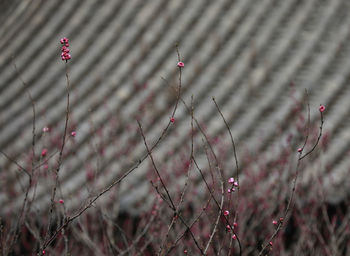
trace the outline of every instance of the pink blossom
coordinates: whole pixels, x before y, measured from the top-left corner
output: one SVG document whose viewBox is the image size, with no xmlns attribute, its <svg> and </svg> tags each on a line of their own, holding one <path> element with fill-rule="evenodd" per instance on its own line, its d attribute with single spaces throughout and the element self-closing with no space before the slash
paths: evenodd
<svg viewBox="0 0 350 256">
<path fill-rule="evenodd" d="M 237 228 L 238 227 L 238 223 L 236 222 L 233 223 L 234 228 Z"/>
<path fill-rule="evenodd" d="M 171 117 L 170 120 L 171 123 L 174 123 L 175 122 L 175 118 L 173 117 Z"/>
<path fill-rule="evenodd" d="M 275 219 L 274 221 L 273 219 L 272 224 L 277 225 L 277 221 Z"/>
<path fill-rule="evenodd" d="M 184 67 L 184 63 L 183 62 L 179 62 L 178 61 L 177 66 L 181 68 Z"/>
<path fill-rule="evenodd" d="M 49 132 L 49 128 L 48 127 L 44 127 L 43 130 L 43 132 Z"/>
<path fill-rule="evenodd" d="M 228 216 L 229 215 L 229 211 L 227 210 L 224 211 L 224 216 Z"/>
<path fill-rule="evenodd" d="M 72 137 L 75 137 L 76 135 L 76 131 L 72 131 L 71 134 Z"/>
<path fill-rule="evenodd" d="M 302 152 L 302 148 L 298 148 L 298 152 Z"/>
<path fill-rule="evenodd" d="M 69 41 L 68 38 L 64 37 L 61 39 L 60 38 L 60 43 L 64 45 L 69 43 L 67 42 Z"/>
<path fill-rule="evenodd" d="M 61 198 L 59 201 L 60 204 L 63 204 L 64 202 L 63 198 L 62 200 Z"/>
<path fill-rule="evenodd" d="M 320 112 L 324 112 L 325 110 L 325 106 L 324 105 L 320 105 L 319 110 Z"/>
<path fill-rule="evenodd" d="M 236 240 L 236 235 L 234 235 L 236 234 L 232 235 L 232 239 L 235 240 Z"/>
<path fill-rule="evenodd" d="M 238 182 L 234 182 L 234 186 L 237 187 L 238 187 Z"/>
<path fill-rule="evenodd" d="M 62 52 L 69 53 L 70 51 L 68 47 L 64 46 L 62 48 Z"/>
<path fill-rule="evenodd" d="M 228 183 L 233 184 L 234 183 L 234 179 L 235 178 L 231 177 L 228 179 Z"/>
<path fill-rule="evenodd" d="M 42 150 L 41 155 L 43 157 L 45 157 L 47 154 L 48 150 L 46 148 Z"/>
</svg>

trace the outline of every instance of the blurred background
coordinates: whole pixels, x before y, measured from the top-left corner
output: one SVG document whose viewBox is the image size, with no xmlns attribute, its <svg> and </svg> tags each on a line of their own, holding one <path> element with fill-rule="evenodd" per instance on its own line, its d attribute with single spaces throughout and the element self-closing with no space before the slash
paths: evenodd
<svg viewBox="0 0 350 256">
<path fill-rule="evenodd" d="M 66 64 L 60 60 L 60 38 L 68 37 L 72 58 L 67 64 L 70 83 L 70 116 L 68 132 L 76 131 L 76 136 L 68 139 L 61 171 L 59 196 L 65 199 L 66 207 L 77 208 L 89 196 L 105 186 L 136 163 L 146 151 L 135 119 L 142 121 L 148 141 L 152 142 L 159 136 L 169 120 L 177 96 L 178 76 L 176 44 L 185 65 L 182 74 L 182 97 L 190 106 L 192 94 L 195 115 L 213 141 L 218 144 L 228 177 L 235 173 L 227 130 L 212 100 L 214 96 L 231 128 L 242 166 L 242 187 L 247 178 L 243 170 L 270 172 L 276 165 L 265 165 L 277 159 L 293 162 L 302 143 L 307 119 L 307 101 L 310 105 L 311 122 L 310 149 L 316 140 L 320 123 L 319 106 L 325 104 L 323 135 L 319 145 L 300 175 L 300 188 L 308 188 L 317 178 L 322 177 L 321 185 L 328 203 L 339 204 L 349 198 L 350 178 L 350 90 L 349 86 L 350 68 L 350 0 L 215 0 L 151 0 L 109 1 L 105 0 L 35 1 L 1 0 L 0 8 L 0 149 L 23 166 L 31 167 L 32 120 L 33 114 L 28 91 L 36 104 L 36 162 L 43 164 L 40 168 L 43 182 L 38 182 L 35 205 L 39 208 L 48 204 L 53 183 L 52 172 L 56 163 L 54 158 L 40 157 L 41 150 L 48 149 L 48 157 L 56 153 L 61 141 L 66 109 Z M 155 153 L 157 161 L 165 164 L 187 153 L 180 150 L 189 140 L 191 118 L 183 104 L 179 103 L 173 126 Z M 0 202 L 2 214 L 8 214 L 21 205 L 23 198 L 22 191 L 26 178 L 10 160 L 0 156 Z M 149 188 L 148 164 L 143 164 L 118 189 L 118 206 L 132 213 L 136 203 L 145 197 Z M 276 175 L 271 174 L 262 180 L 268 186 L 276 181 Z M 283 168 L 283 173 L 291 173 L 293 168 Z M 196 140 L 201 144 L 201 137 L 199 133 Z M 111 194 L 105 200 L 114 200 Z M 281 156 L 288 151 L 287 158 Z M 45 126 L 49 131 L 43 132 Z"/>
</svg>

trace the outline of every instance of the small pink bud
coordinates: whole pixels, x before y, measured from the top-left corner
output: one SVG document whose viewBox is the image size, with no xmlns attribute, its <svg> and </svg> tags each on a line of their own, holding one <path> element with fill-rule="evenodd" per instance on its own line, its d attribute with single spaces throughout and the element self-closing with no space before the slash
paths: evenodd
<svg viewBox="0 0 350 256">
<path fill-rule="evenodd" d="M 227 210 L 224 211 L 224 216 L 228 216 L 229 215 L 229 211 Z"/>
<path fill-rule="evenodd" d="M 232 230 L 231 229 L 230 225 L 228 225 L 226 226 L 227 230 L 228 231 Z"/>
<path fill-rule="evenodd" d="M 234 235 L 236 234 L 232 235 L 232 239 L 235 240 L 236 240 L 236 235 Z"/>
<path fill-rule="evenodd" d="M 71 134 L 72 137 L 75 137 L 76 135 L 76 131 L 72 131 Z"/>
<path fill-rule="evenodd" d="M 174 123 L 175 122 L 175 118 L 173 117 L 171 117 L 170 120 L 171 123 Z"/>
<path fill-rule="evenodd" d="M 41 156 L 44 157 L 47 155 L 48 150 L 47 149 L 43 149 L 41 153 Z"/>
<path fill-rule="evenodd" d="M 62 200 L 61 198 L 59 201 L 60 204 L 63 204 L 64 202 L 63 198 Z"/>
<path fill-rule="evenodd" d="M 284 222 L 282 221 L 284 220 L 282 216 L 279 220 L 281 221 L 279 222 Z"/>
<path fill-rule="evenodd" d="M 66 44 L 68 43 L 68 38 L 64 37 L 60 39 L 60 43 L 65 45 Z"/>
<path fill-rule="evenodd" d="M 234 222 L 233 224 L 234 228 L 237 228 L 238 227 L 238 223 Z"/>
<path fill-rule="evenodd" d="M 227 192 L 230 193 L 231 193 L 231 189 L 228 189 Z"/>
<path fill-rule="evenodd" d="M 235 188 L 233 188 L 232 187 L 231 192 L 235 192 Z"/>
<path fill-rule="evenodd" d="M 43 132 L 49 132 L 49 128 L 48 127 L 44 127 L 43 130 Z"/>
<path fill-rule="evenodd" d="M 231 184 L 235 183 L 234 182 L 234 178 L 232 177 L 228 179 L 228 183 Z"/>
<path fill-rule="evenodd" d="M 42 252 L 42 254 L 45 254 L 46 253 L 44 249 Z"/>
<path fill-rule="evenodd" d="M 234 182 L 234 186 L 237 187 L 238 187 L 238 182 Z"/>
<path fill-rule="evenodd" d="M 189 252 L 185 249 L 184 252 L 186 254 Z"/>
<path fill-rule="evenodd" d="M 177 66 L 181 68 L 184 67 L 184 63 L 183 62 L 179 62 L 178 61 Z"/>
<path fill-rule="evenodd" d="M 270 240 L 269 245 L 272 246 L 273 246 L 273 244 Z"/>
<path fill-rule="evenodd" d="M 298 148 L 298 152 L 302 152 L 302 148 Z"/>
<path fill-rule="evenodd" d="M 275 220 L 274 220 L 271 222 L 275 225 L 277 225 L 277 221 Z"/>
<path fill-rule="evenodd" d="M 325 110 L 325 106 L 324 105 L 320 105 L 319 110 L 320 112 L 324 112 Z"/>
</svg>

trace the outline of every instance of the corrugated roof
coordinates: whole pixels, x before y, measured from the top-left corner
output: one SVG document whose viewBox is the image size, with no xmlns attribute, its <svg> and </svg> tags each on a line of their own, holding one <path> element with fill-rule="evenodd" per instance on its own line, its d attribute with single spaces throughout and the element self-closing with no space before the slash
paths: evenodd
<svg viewBox="0 0 350 256">
<path fill-rule="evenodd" d="M 264 0 L 170 1 L 166 0 L 94 1 L 5 1 L 1 3 L 0 54 L 0 149 L 24 165 L 29 163 L 23 153 L 30 151 L 32 136 L 31 130 L 32 114 L 31 104 L 11 62 L 13 56 L 19 72 L 36 103 L 38 140 L 36 151 L 59 142 L 63 128 L 66 103 L 65 78 L 65 66 L 60 59 L 59 39 L 64 36 L 69 37 L 72 60 L 68 63 L 71 86 L 71 127 L 77 131 L 76 139 L 68 141 L 67 152 L 61 172 L 62 193 L 75 204 L 81 201 L 73 196 L 76 192 L 87 195 L 86 169 L 99 169 L 101 184 L 106 184 L 138 160 L 145 150 L 134 118 L 141 118 L 147 129 L 147 136 L 150 140 L 160 134 L 171 113 L 169 108 L 176 98 L 175 91 L 164 82 L 163 77 L 175 86 L 177 81 L 176 54 L 174 46 L 178 43 L 185 66 L 183 73 L 183 97 L 188 103 L 194 94 L 196 118 L 203 123 L 211 136 L 226 133 L 225 128 L 211 100 L 214 95 L 229 123 L 242 155 L 244 150 L 268 158 L 275 157 L 282 142 L 290 133 L 295 134 L 296 119 L 295 108 L 304 97 L 304 88 L 309 90 L 312 122 L 316 125 L 319 119 L 318 106 L 322 103 L 327 107 L 324 131 L 330 138 L 329 144 L 304 172 L 303 180 L 306 185 L 313 174 L 325 176 L 329 201 L 338 201 L 347 196 L 350 183 L 349 177 L 350 121 L 350 92 L 348 86 L 350 70 L 350 48 L 348 43 L 350 35 L 350 2 L 346 0 Z M 178 148 L 188 140 L 190 117 L 181 105 L 176 115 L 176 135 L 165 138 L 158 151 L 158 160 L 165 158 L 169 149 Z M 18 204 L 20 200 L 12 202 L 9 191 L 20 191 L 20 186 L 9 189 L 18 174 L 6 158 L 0 157 L 1 176 L 0 204 Z M 50 182 L 38 187 L 36 192 L 38 203 L 43 204 L 49 201 Z M 129 179 L 129 183 L 139 183 L 147 168 L 135 171 L 135 180 Z M 96 154 L 99 144 L 104 144 L 104 155 Z M 46 126 L 53 128 L 49 134 L 42 134 L 41 129 Z M 125 150 L 132 143 L 133 151 Z"/>
</svg>

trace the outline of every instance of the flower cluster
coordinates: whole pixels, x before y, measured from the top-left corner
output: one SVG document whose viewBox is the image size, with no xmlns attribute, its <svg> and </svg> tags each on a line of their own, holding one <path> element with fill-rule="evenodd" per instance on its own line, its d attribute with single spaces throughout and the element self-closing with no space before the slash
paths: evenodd
<svg viewBox="0 0 350 256">
<path fill-rule="evenodd" d="M 228 180 L 228 183 L 233 185 L 232 186 L 232 187 L 227 190 L 228 193 L 235 192 L 235 187 L 238 187 L 239 185 L 237 181 L 234 181 L 236 180 L 232 177 L 231 176 Z"/>
<path fill-rule="evenodd" d="M 69 47 L 68 38 L 64 37 L 65 38 L 60 39 L 60 43 L 62 44 L 61 53 L 61 57 L 62 61 L 66 61 L 66 62 L 71 59 L 71 55 L 69 53 L 70 51 L 68 47 Z"/>
</svg>

